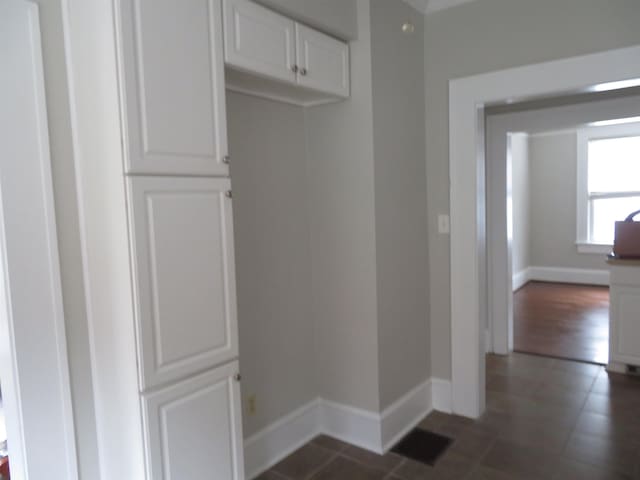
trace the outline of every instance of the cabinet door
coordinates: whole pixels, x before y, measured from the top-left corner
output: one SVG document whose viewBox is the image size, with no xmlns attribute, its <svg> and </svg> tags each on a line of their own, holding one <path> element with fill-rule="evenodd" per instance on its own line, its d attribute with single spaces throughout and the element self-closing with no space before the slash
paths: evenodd
<svg viewBox="0 0 640 480">
<path fill-rule="evenodd" d="M 227 147 L 221 7 L 220 0 L 119 0 L 120 64 L 126 163 L 124 168 L 127 173 L 149 174 L 228 175 L 228 167 L 225 163 Z"/>
<path fill-rule="evenodd" d="M 244 473 L 242 443 L 240 390 L 238 382 L 233 378 L 237 371 L 237 361 L 208 373 L 143 397 L 148 466 L 151 480 L 203 479 L 220 480 L 244 480 Z"/>
<path fill-rule="evenodd" d="M 141 390 L 179 379 L 233 359 L 238 355 L 233 241 L 231 199 L 225 195 L 230 187 L 229 179 L 201 178 L 131 177 L 128 180 L 134 273 L 136 320 Z"/>
<path fill-rule="evenodd" d="M 284 17 L 258 5 L 251 1 L 243 0 L 224 0 L 225 48 L 225 62 L 230 66 L 264 76 L 295 83 L 296 75 L 294 71 L 295 59 L 295 31 L 294 22 Z"/>
<path fill-rule="evenodd" d="M 296 39 L 297 65 L 299 66 L 298 83 L 302 86 L 344 97 L 349 97 L 349 48 L 347 44 L 300 24 L 296 24 Z"/>
<path fill-rule="evenodd" d="M 611 325 L 610 338 L 611 351 L 610 354 L 611 360 L 632 365 L 640 365 L 640 286 L 612 285 L 611 290 Z"/>
</svg>

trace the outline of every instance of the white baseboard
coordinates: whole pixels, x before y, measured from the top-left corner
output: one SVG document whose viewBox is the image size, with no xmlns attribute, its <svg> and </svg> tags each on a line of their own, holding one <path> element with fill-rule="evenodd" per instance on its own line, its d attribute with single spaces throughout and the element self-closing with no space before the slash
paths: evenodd
<svg viewBox="0 0 640 480">
<path fill-rule="evenodd" d="M 380 454 L 384 453 L 409 431 L 417 425 L 432 409 L 432 381 L 428 380 L 413 389 L 388 407 L 381 414 L 318 398 L 277 421 L 245 440 L 245 462 L 246 478 L 251 479 L 255 478 L 319 434 L 325 434 L 343 441 Z M 438 385 L 450 382 L 437 379 Z M 449 405 L 450 403 L 450 385 L 449 387 Z"/>
<path fill-rule="evenodd" d="M 419 385 L 406 394 L 384 410 L 381 415 L 381 439 L 382 451 L 386 452 L 393 446 L 422 420 L 426 415 L 432 411 L 432 385 L 430 379 Z"/>
<path fill-rule="evenodd" d="M 529 280 L 534 280 L 552 282 L 609 286 L 609 270 L 582 269 L 572 268 L 542 267 L 529 267 Z"/>
<path fill-rule="evenodd" d="M 316 399 L 273 423 L 245 440 L 244 449 L 246 478 L 253 479 L 305 444 L 320 433 L 319 415 L 320 411 L 320 400 Z"/>
<path fill-rule="evenodd" d="M 452 390 L 451 381 L 437 378 L 431 378 L 432 394 L 432 401 L 433 409 L 439 411 L 446 413 L 452 413 Z"/>
<path fill-rule="evenodd" d="M 319 428 L 323 433 L 356 446 L 378 453 L 382 453 L 382 447 L 380 423 L 380 416 L 376 413 L 326 400 L 322 399 L 320 402 Z"/>
<path fill-rule="evenodd" d="M 531 272 L 530 268 L 526 268 L 513 275 L 512 289 L 515 291 L 519 289 L 531 280 Z"/>
</svg>

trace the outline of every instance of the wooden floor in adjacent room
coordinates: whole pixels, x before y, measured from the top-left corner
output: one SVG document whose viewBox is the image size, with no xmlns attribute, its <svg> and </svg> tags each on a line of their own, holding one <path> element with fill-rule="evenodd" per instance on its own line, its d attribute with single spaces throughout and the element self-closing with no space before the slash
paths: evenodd
<svg viewBox="0 0 640 480">
<path fill-rule="evenodd" d="M 539 282 L 530 282 L 514 293 L 514 350 L 516 351 L 602 364 L 606 364 L 608 360 L 609 316 L 609 287 L 575 285 Z"/>
</svg>

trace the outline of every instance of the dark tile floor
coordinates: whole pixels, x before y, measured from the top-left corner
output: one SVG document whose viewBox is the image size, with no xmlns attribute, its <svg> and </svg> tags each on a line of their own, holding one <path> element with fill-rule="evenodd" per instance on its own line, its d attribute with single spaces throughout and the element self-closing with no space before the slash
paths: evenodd
<svg viewBox="0 0 640 480">
<path fill-rule="evenodd" d="M 514 346 L 516 351 L 604 364 L 608 363 L 609 323 L 609 287 L 538 282 L 530 282 L 514 293 Z"/>
<path fill-rule="evenodd" d="M 507 357 L 487 356 L 487 410 L 483 417 L 475 421 L 434 411 L 421 422 L 422 427 L 451 437 L 455 441 L 433 468 L 390 453 L 380 456 L 325 436 L 318 437 L 259 477 L 260 480 L 455 480 L 606 480 L 640 480 L 640 379 L 627 376 L 608 374 L 599 366 L 514 353 Z"/>
</svg>

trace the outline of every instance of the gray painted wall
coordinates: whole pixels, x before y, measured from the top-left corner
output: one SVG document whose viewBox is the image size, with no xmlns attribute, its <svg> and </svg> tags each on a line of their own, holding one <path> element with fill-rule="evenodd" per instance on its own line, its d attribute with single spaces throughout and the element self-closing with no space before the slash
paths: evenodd
<svg viewBox="0 0 640 480">
<path fill-rule="evenodd" d="M 512 250 L 512 273 L 516 274 L 531 266 L 531 253 L 530 236 L 531 232 L 530 193 L 530 174 L 529 137 L 524 132 L 510 135 L 512 186 L 511 190 L 512 196 L 512 218 L 513 234 L 511 246 Z"/>
<path fill-rule="evenodd" d="M 380 401 L 382 410 L 426 379 L 430 373 L 428 318 L 428 287 L 425 150 L 424 137 L 424 16 L 401 1 L 371 0 L 372 71 L 373 85 L 373 128 L 375 168 L 375 193 L 378 331 L 379 339 Z M 409 36 L 401 31 L 401 25 L 408 20 L 415 25 L 415 33 Z"/>
<path fill-rule="evenodd" d="M 498 213 L 504 208 L 504 200 L 494 193 L 500 190 L 494 183 L 505 176 L 499 170 L 506 167 L 507 132 L 528 132 L 531 138 L 537 134 L 551 131 L 570 130 L 590 122 L 637 116 L 640 112 L 640 97 L 636 89 L 628 89 L 628 96 L 588 95 L 588 102 L 582 96 L 559 99 L 560 106 L 551 107 L 549 102 L 531 104 L 531 110 L 523 110 L 519 108 L 497 109 L 500 113 L 494 114 L 492 108 L 487 116 L 486 125 L 487 138 L 488 188 L 492 217 L 499 217 Z M 551 215 L 562 215 L 561 219 L 555 220 L 556 226 L 553 232 L 548 233 L 544 231 L 544 224 L 531 234 L 530 244 L 531 254 L 531 266 L 545 266 L 593 269 L 603 268 L 602 255 L 579 254 L 575 245 L 575 160 L 567 160 L 567 155 L 575 155 L 575 145 L 569 146 L 564 142 L 564 152 L 558 162 L 572 162 L 571 165 L 561 164 L 555 173 L 548 160 L 544 160 L 550 170 L 546 173 L 539 173 L 539 177 L 557 175 L 549 181 L 540 180 L 541 184 L 535 186 L 530 178 L 531 202 L 536 195 L 544 195 L 553 185 L 553 191 L 550 195 L 567 206 L 565 215 L 556 209 Z M 506 225 L 501 225 L 498 218 L 489 218 L 490 228 L 496 232 L 506 229 Z M 534 248 L 542 254 L 533 259 L 534 241 L 540 245 L 544 244 L 548 251 L 541 246 Z M 559 170 L 570 177 L 568 181 L 557 177 Z M 508 261 L 505 259 L 494 259 L 495 263 Z M 537 213 L 537 217 L 544 215 L 545 211 Z M 533 160 L 530 155 L 531 170 Z M 544 203 L 548 200 L 544 198 L 540 202 Z M 502 271 L 508 269 L 498 266 Z M 573 148 L 573 153 L 566 150 Z"/>
<path fill-rule="evenodd" d="M 601 51 L 640 43 L 640 9 L 636 0 L 541 0 L 534 2 L 506 0 L 477 0 L 468 4 L 427 15 L 425 29 L 426 139 L 430 277 L 432 374 L 436 377 L 450 378 L 451 370 L 449 237 L 437 234 L 437 214 L 449 212 L 448 153 L 448 83 L 451 79 L 528 64 Z"/>
<path fill-rule="evenodd" d="M 327 399 L 373 411 L 379 410 L 377 302 L 373 144 L 370 16 L 368 0 L 358 0 L 358 41 L 351 43 L 351 97 L 344 102 L 307 109 L 306 114 L 311 231 L 312 280 L 319 393 Z"/>
<path fill-rule="evenodd" d="M 356 39 L 358 35 L 358 28 L 356 0 L 255 0 L 255 1 L 295 19 L 345 39 Z"/>
<path fill-rule="evenodd" d="M 577 136 L 575 131 L 530 136 L 531 198 L 531 266 L 540 266 L 593 269 L 606 269 L 605 256 L 601 254 L 586 254 L 577 252 L 576 243 L 576 206 Z"/>
<path fill-rule="evenodd" d="M 350 100 L 333 105 L 304 109 L 232 93 L 228 93 L 228 113 L 233 179 L 239 314 L 245 430 L 247 437 L 317 396 L 377 412 L 429 377 L 426 205 L 426 181 L 424 157 L 424 93 L 423 16 L 403 3 L 375 0 L 371 6 L 371 37 L 369 31 L 367 1 L 362 3 L 360 40 L 352 46 L 353 91 Z M 409 17 L 418 27 L 415 35 L 404 35 L 399 28 Z M 256 395 L 258 412 L 250 417 L 246 409 L 248 395 Z"/>
<path fill-rule="evenodd" d="M 234 218 L 240 354 L 243 377 L 242 392 L 245 436 L 249 436 L 274 421 L 316 398 L 313 325 L 311 298 L 311 270 L 307 192 L 304 112 L 302 108 L 228 92 L 227 99 L 229 143 L 232 160 L 231 171 L 234 196 Z M 247 408 L 247 398 L 250 394 L 256 397 L 256 413 L 251 416 Z"/>
</svg>

